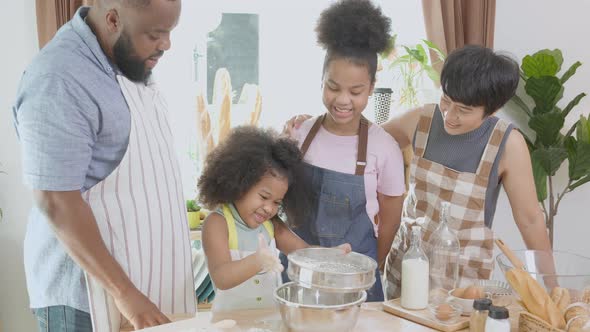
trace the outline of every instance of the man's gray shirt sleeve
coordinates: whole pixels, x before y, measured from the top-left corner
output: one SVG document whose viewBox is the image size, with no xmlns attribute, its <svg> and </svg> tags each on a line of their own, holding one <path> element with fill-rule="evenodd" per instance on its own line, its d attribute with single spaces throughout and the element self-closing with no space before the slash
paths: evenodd
<svg viewBox="0 0 590 332">
<path fill-rule="evenodd" d="M 92 149 L 95 142 L 99 122 L 98 111 L 80 87 L 65 80 L 56 74 L 49 74 L 29 80 L 25 72 L 18 99 L 15 106 L 15 124 L 22 148 L 24 182 L 35 190 L 62 191 L 80 190 L 84 184 L 92 157 Z"/>
</svg>

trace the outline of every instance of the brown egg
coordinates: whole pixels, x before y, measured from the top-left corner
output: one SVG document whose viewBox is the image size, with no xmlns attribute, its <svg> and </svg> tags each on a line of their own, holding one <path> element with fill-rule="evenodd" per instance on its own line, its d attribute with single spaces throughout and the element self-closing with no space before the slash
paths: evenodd
<svg viewBox="0 0 590 332">
<path fill-rule="evenodd" d="M 460 297 L 466 299 L 474 299 L 483 298 L 485 295 L 482 287 L 472 285 L 468 287 L 467 287 L 464 292 Z"/>
<path fill-rule="evenodd" d="M 444 321 L 448 320 L 452 317 L 453 313 L 453 308 L 447 303 L 442 303 L 436 307 L 436 318 L 442 321 Z"/>
</svg>

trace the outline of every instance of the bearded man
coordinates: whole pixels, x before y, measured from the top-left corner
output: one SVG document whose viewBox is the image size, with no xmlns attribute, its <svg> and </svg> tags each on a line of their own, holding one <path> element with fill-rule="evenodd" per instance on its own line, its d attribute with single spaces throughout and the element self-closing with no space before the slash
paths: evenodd
<svg viewBox="0 0 590 332">
<path fill-rule="evenodd" d="M 35 203 L 30 214 L 24 245 L 25 268 L 30 304 L 37 318 L 41 331 L 117 331 L 127 323 L 137 329 L 167 323 L 171 316 L 192 316 L 196 313 L 192 274 L 190 242 L 178 165 L 173 149 L 171 130 L 166 118 L 166 106 L 150 74 L 160 58 L 170 47 L 170 33 L 177 24 L 181 8 L 181 0 L 98 0 L 93 7 L 81 7 L 72 18 L 40 52 L 23 74 L 13 110 L 14 123 L 21 145 L 24 181 L 32 190 Z"/>
</svg>

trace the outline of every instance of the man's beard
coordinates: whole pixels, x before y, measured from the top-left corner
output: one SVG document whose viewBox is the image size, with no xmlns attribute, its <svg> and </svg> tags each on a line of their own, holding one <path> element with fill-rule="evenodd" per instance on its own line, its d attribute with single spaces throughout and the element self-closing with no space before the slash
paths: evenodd
<svg viewBox="0 0 590 332">
<path fill-rule="evenodd" d="M 132 81 L 137 82 L 146 82 L 153 71 L 146 69 L 145 60 L 140 59 L 139 57 L 135 55 L 135 51 L 128 35 L 125 31 L 123 31 L 113 47 L 113 53 L 115 62 L 118 67 L 125 76 Z"/>
</svg>

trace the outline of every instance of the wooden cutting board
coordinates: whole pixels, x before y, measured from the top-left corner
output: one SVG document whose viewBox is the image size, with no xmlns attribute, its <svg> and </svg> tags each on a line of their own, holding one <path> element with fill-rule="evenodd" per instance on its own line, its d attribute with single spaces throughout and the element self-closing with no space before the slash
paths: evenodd
<svg viewBox="0 0 590 332">
<path fill-rule="evenodd" d="M 400 298 L 399 298 L 383 302 L 383 310 L 392 314 L 406 319 L 437 330 L 445 332 L 451 332 L 466 329 L 469 327 L 469 317 L 461 316 L 457 320 L 450 324 L 443 324 L 434 319 L 428 309 L 418 310 L 411 310 L 403 308 L 400 302 Z"/>
</svg>

